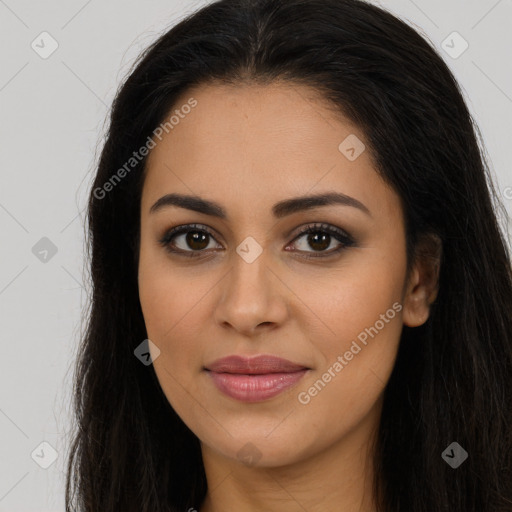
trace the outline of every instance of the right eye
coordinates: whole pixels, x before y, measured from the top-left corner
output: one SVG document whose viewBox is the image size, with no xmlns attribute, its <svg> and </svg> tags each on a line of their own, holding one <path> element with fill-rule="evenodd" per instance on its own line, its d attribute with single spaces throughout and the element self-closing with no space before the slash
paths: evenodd
<svg viewBox="0 0 512 512">
<path fill-rule="evenodd" d="M 200 225 L 195 224 L 178 226 L 166 232 L 159 242 L 166 250 L 174 254 L 182 255 L 188 257 L 194 257 L 201 256 L 215 238 L 211 232 Z"/>
</svg>

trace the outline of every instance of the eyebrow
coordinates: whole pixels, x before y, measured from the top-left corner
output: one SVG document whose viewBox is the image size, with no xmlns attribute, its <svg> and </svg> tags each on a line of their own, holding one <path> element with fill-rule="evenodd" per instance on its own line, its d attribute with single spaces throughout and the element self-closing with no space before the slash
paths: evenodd
<svg viewBox="0 0 512 512">
<path fill-rule="evenodd" d="M 370 211 L 363 203 L 352 197 L 341 193 L 333 192 L 299 197 L 284 200 L 277 203 L 272 207 L 272 212 L 275 218 L 281 218 L 297 212 L 312 209 L 317 207 L 328 206 L 337 204 L 356 208 L 362 211 L 371 217 Z M 163 209 L 169 206 L 174 206 L 198 212 L 207 215 L 222 219 L 227 219 L 227 214 L 224 208 L 218 203 L 208 200 L 203 199 L 198 196 L 171 193 L 163 196 L 154 203 L 150 208 L 149 213 L 154 213 Z"/>
</svg>

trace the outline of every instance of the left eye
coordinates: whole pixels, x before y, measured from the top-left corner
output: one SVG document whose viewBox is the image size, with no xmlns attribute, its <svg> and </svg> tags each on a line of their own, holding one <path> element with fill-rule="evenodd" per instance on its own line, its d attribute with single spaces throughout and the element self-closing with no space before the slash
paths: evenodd
<svg viewBox="0 0 512 512">
<path fill-rule="evenodd" d="M 313 247 L 314 251 L 302 250 L 299 252 L 313 253 L 307 256 L 307 258 L 316 257 L 324 257 L 340 252 L 345 248 L 354 245 L 354 240 L 346 233 L 340 229 L 327 224 L 307 226 L 293 241 L 304 239 L 303 246 Z M 338 247 L 329 251 L 326 251 L 334 240 L 338 240 Z"/>
<path fill-rule="evenodd" d="M 297 240 L 303 239 L 302 245 L 303 249 L 299 249 L 299 252 L 316 253 L 306 257 L 328 256 L 339 252 L 345 248 L 354 244 L 353 239 L 346 233 L 340 229 L 326 224 L 308 226 L 296 236 L 291 245 L 297 246 Z M 214 236 L 207 229 L 201 228 L 196 225 L 183 225 L 170 230 L 158 241 L 168 251 L 175 254 L 194 257 L 199 256 L 207 249 L 223 248 L 219 243 L 217 247 L 210 247 L 210 243 L 215 240 Z M 330 248 L 334 240 L 338 240 L 338 247 L 327 252 L 326 249 Z M 308 246 L 314 250 L 309 252 L 304 246 Z M 286 248 L 291 247 L 288 244 Z M 179 245 L 181 241 L 182 246 Z"/>
</svg>

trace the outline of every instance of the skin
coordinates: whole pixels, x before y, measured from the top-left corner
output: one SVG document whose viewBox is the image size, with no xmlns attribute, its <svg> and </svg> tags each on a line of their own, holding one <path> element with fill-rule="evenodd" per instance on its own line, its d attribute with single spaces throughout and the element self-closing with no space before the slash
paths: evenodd
<svg viewBox="0 0 512 512">
<path fill-rule="evenodd" d="M 436 294 L 437 274 L 427 260 L 418 260 L 407 281 L 404 222 L 399 197 L 375 172 L 368 149 L 352 162 L 337 147 L 351 133 L 365 143 L 364 133 L 326 105 L 316 92 L 305 87 L 283 83 L 263 86 L 255 85 L 231 86 L 212 84 L 198 86 L 181 96 L 174 109 L 194 96 L 198 105 L 151 149 L 141 201 L 139 295 L 149 339 L 161 350 L 153 366 L 168 401 L 200 441 L 209 490 L 199 512 L 219 512 L 227 510 L 296 512 L 300 511 L 375 512 L 372 495 L 372 444 L 380 417 L 383 391 L 393 368 L 403 324 L 414 327 L 425 322 Z M 312 368 L 296 385 L 271 399 L 247 404 L 226 396 L 215 387 L 202 367 L 230 354 L 272 354 Z M 306 405 L 298 401 L 298 394 L 308 390 L 347 351 L 360 333 L 377 322 L 397 302 L 402 308 L 355 356 Z M 351 206 L 337 204 L 302 210 L 276 220 L 271 210 L 274 203 L 294 197 L 334 191 L 349 195 L 365 205 L 370 214 Z M 175 206 L 167 206 L 150 214 L 151 205 L 167 193 L 192 194 L 221 204 L 228 216 L 221 219 Z M 346 231 L 356 242 L 338 253 L 309 260 L 303 256 L 326 253 L 343 245 L 333 236 L 320 248 L 298 232 L 301 226 L 322 222 Z M 188 244 L 185 235 L 177 235 L 172 242 L 179 251 L 203 251 L 198 259 L 170 253 L 158 242 L 170 228 L 192 223 L 212 232 L 203 244 Z M 244 260 L 235 249 L 249 236 L 255 239 L 263 251 L 251 264 Z M 238 454 L 243 446 L 254 456 L 250 463 Z"/>
</svg>

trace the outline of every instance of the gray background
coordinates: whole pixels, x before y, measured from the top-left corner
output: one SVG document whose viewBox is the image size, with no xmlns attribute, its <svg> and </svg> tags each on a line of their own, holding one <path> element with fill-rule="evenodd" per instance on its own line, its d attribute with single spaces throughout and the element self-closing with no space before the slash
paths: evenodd
<svg viewBox="0 0 512 512">
<path fill-rule="evenodd" d="M 0 512 L 64 510 L 64 474 L 71 427 L 69 411 L 71 368 L 80 331 L 81 313 L 86 301 L 87 279 L 83 273 L 84 227 L 84 208 L 107 113 L 115 92 L 137 54 L 168 27 L 206 2 L 152 0 L 147 2 L 80 0 L 31 2 L 22 0 L 0 0 L 0 32 L 2 36 L 0 78 L 0 129 L 0 228 L 2 233 L 0 276 L 1 347 L 0 368 Z M 430 39 L 448 63 L 465 91 L 466 100 L 484 137 L 497 188 L 510 215 L 512 211 L 512 186 L 510 134 L 509 128 L 512 117 L 512 72 L 510 64 L 512 41 L 512 0 L 394 0 L 375 2 L 401 17 Z M 45 60 L 31 47 L 33 40 L 39 52 L 51 50 L 51 39 L 39 35 L 46 30 L 58 44 L 58 49 Z M 461 52 L 463 41 L 451 35 L 455 30 L 470 44 L 467 50 L 455 59 L 443 49 L 443 40 L 452 54 Z M 40 443 L 49 442 L 59 456 L 46 470 L 39 465 L 52 462 L 52 449 Z M 58 252 L 43 253 L 52 243 Z"/>
</svg>

